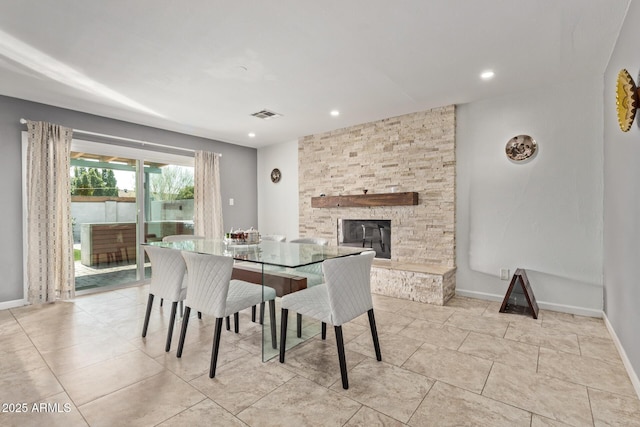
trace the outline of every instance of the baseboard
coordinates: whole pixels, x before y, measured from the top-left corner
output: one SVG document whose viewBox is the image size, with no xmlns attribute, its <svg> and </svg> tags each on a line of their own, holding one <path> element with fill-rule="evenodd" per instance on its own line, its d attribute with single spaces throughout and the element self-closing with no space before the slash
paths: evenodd
<svg viewBox="0 0 640 427">
<path fill-rule="evenodd" d="M 639 399 L 640 397 L 640 380 L 631 363 L 627 356 L 625 351 L 616 334 L 614 329 L 610 323 L 605 313 L 603 311 L 602 315 L 605 324 L 612 338 L 620 356 L 634 388 Z"/>
<path fill-rule="evenodd" d="M 21 307 L 27 305 L 28 305 L 28 301 L 23 299 L 19 300 L 17 300 L 2 302 L 0 302 L 0 310 L 8 309 L 12 308 Z"/>
<path fill-rule="evenodd" d="M 602 317 L 602 310 L 599 310 L 560 304 L 550 303 L 537 300 L 538 307 L 542 309 L 579 315 L 584 316 L 600 318 Z M 504 295 L 500 295 L 473 291 L 464 290 L 456 288 L 455 293 L 458 295 L 473 298 L 495 301 L 501 301 L 504 299 Z"/>
</svg>

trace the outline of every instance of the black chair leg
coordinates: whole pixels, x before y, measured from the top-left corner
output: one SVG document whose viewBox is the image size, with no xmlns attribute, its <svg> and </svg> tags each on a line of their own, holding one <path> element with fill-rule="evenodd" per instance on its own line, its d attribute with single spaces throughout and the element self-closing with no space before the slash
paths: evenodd
<svg viewBox="0 0 640 427">
<path fill-rule="evenodd" d="M 234 331 L 235 333 L 239 333 L 239 313 L 237 312 L 235 313 L 234 314 Z"/>
<path fill-rule="evenodd" d="M 270 324 L 272 340 L 272 345 L 273 349 L 277 349 L 277 340 L 276 325 L 275 300 L 270 300 L 269 302 L 270 320 Z"/>
<path fill-rule="evenodd" d="M 173 302 L 171 308 L 171 312 L 169 325 L 166 344 L 165 349 L 166 353 L 170 351 L 171 342 L 172 340 L 172 336 L 175 320 L 178 302 Z"/>
<path fill-rule="evenodd" d="M 148 301 L 146 309 L 145 319 L 144 321 L 142 333 L 142 337 L 146 337 L 148 326 L 154 298 L 154 294 L 149 294 L 148 299 Z"/>
<path fill-rule="evenodd" d="M 265 303 L 263 302 L 261 302 L 260 307 L 259 320 L 259 324 L 262 325 L 263 325 L 264 321 L 264 317 Z"/>
<path fill-rule="evenodd" d="M 348 382 L 347 373 L 346 360 L 343 339 L 342 330 L 341 326 L 334 326 L 336 338 L 341 375 L 343 388 L 348 390 Z"/>
<path fill-rule="evenodd" d="M 322 322 L 321 325 L 321 336 L 322 340 L 325 340 L 326 338 L 326 326 L 327 326 L 325 322 Z"/>
<path fill-rule="evenodd" d="M 160 307 L 163 307 L 163 298 L 161 298 L 160 303 Z"/>
<path fill-rule="evenodd" d="M 280 348 L 280 352 L 279 359 L 280 363 L 284 363 L 285 356 L 286 340 L 287 327 L 288 315 L 288 309 L 283 308 L 281 311 L 281 329 Z"/>
<path fill-rule="evenodd" d="M 252 322 L 255 323 L 256 319 L 256 307 L 254 304 L 252 307 L 252 312 L 251 319 L 252 317 Z"/>
<path fill-rule="evenodd" d="M 198 313 L 198 319 L 202 319 L 202 314 L 199 310 Z"/>
<path fill-rule="evenodd" d="M 180 301 L 180 316 L 183 317 L 184 317 L 184 305 L 183 301 Z"/>
<path fill-rule="evenodd" d="M 370 326 L 372 336 L 377 360 L 381 362 L 381 353 L 380 349 L 375 320 L 374 313 L 373 309 L 368 310 L 368 315 Z"/>
<path fill-rule="evenodd" d="M 183 321 L 182 325 L 180 338 L 179 341 L 177 353 L 177 357 L 180 358 L 182 354 L 183 349 L 186 336 L 190 312 L 191 309 L 188 305 L 185 309 L 185 316 L 183 317 Z"/>
<path fill-rule="evenodd" d="M 297 313 L 297 337 L 300 338 L 301 338 L 302 320 L 302 315 L 299 313 Z"/>
<path fill-rule="evenodd" d="M 230 317 L 228 316 L 226 316 L 226 330 L 229 331 L 230 331 Z"/>
<path fill-rule="evenodd" d="M 209 376 L 210 378 L 214 378 L 216 369 L 220 339 L 222 327 L 222 318 L 216 318 L 216 323 L 215 327 L 213 344 L 212 353 Z"/>
</svg>

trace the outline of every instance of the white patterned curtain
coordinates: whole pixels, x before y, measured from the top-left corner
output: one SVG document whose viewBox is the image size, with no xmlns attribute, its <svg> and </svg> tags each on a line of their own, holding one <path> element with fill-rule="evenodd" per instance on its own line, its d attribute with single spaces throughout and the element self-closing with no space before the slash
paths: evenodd
<svg viewBox="0 0 640 427">
<path fill-rule="evenodd" d="M 194 179 L 194 234 L 203 236 L 210 239 L 221 239 L 224 234 L 219 172 L 219 154 L 205 151 L 195 151 Z"/>
<path fill-rule="evenodd" d="M 73 247 L 70 186 L 70 155 L 72 135 L 72 129 L 44 122 L 27 121 L 28 137 L 27 160 L 27 265 L 28 301 L 35 304 L 74 298 L 75 292 Z"/>
</svg>

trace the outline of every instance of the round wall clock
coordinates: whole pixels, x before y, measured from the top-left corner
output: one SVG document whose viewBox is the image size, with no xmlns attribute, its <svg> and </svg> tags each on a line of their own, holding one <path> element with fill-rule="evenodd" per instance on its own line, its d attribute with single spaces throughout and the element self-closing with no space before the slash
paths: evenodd
<svg viewBox="0 0 640 427">
<path fill-rule="evenodd" d="M 271 176 L 270 174 L 271 180 L 274 184 L 275 183 L 279 182 L 281 178 L 281 173 L 279 169 L 278 168 L 274 168 L 271 172 Z"/>
<path fill-rule="evenodd" d="M 637 88 L 631 76 L 626 69 L 622 69 L 618 75 L 616 89 L 616 106 L 618 122 L 621 130 L 625 132 L 629 131 L 635 117 L 638 106 L 638 97 Z"/>
<path fill-rule="evenodd" d="M 520 162 L 532 157 L 536 153 L 537 147 L 536 141 L 530 135 L 517 135 L 508 141 L 505 148 L 506 154 L 509 159 Z"/>
</svg>

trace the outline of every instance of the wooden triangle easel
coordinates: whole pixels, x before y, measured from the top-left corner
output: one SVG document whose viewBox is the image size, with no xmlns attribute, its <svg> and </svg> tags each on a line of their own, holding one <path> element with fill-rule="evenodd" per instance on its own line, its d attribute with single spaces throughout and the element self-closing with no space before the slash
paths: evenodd
<svg viewBox="0 0 640 427">
<path fill-rule="evenodd" d="M 518 268 L 514 274 L 504 298 L 499 312 L 518 313 L 523 314 L 530 311 L 534 319 L 538 319 L 538 313 L 539 309 L 525 271 L 524 269 Z M 517 297 L 518 294 L 523 294 L 529 307 L 518 304 Z M 521 292 L 518 292 L 517 284 L 520 285 Z M 510 299 L 515 288 L 513 301 Z"/>
</svg>

